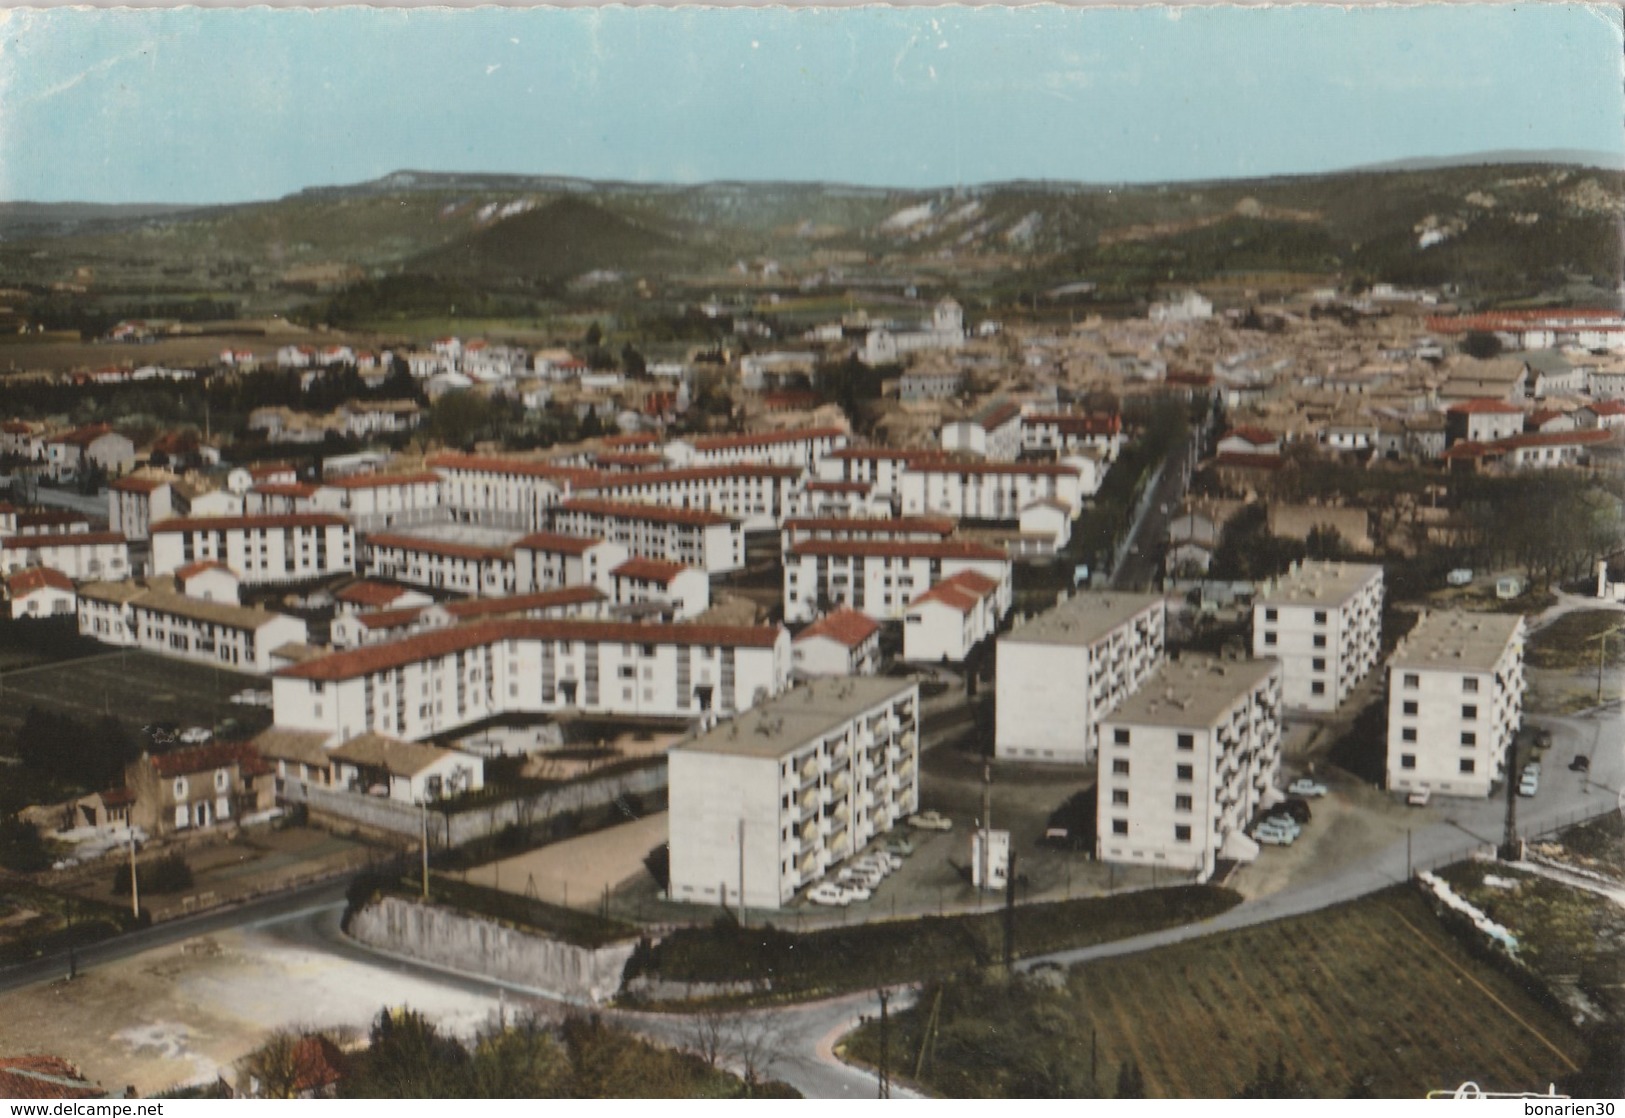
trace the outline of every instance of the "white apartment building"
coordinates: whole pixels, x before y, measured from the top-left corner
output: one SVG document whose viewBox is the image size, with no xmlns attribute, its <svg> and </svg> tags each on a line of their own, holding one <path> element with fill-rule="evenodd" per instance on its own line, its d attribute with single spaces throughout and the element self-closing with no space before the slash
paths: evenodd
<svg viewBox="0 0 1625 1118">
<path fill-rule="evenodd" d="M 74 580 L 122 578 L 130 573 L 129 549 L 125 536 L 119 532 L 70 531 L 30 533 L 5 537 L 0 543 L 0 576 L 8 576 L 26 568 L 45 567 L 55 570 Z"/>
<path fill-rule="evenodd" d="M 664 561 L 635 557 L 624 561 L 610 572 L 609 597 L 617 605 L 634 605 L 655 604 L 666 608 L 676 620 L 685 620 L 698 616 L 710 608 L 710 582 L 704 571 Z"/>
<path fill-rule="evenodd" d="M 848 439 L 847 432 L 837 427 L 818 427 L 752 434 L 742 434 L 672 440 L 665 445 L 663 454 L 674 467 L 721 466 L 744 464 L 763 464 L 794 467 L 802 471 L 811 471 L 826 456 L 846 446 Z"/>
<path fill-rule="evenodd" d="M 978 644 L 995 633 L 1003 616 L 998 607 L 999 583 L 975 571 L 963 571 L 939 582 L 910 602 L 904 620 L 903 659 L 918 663 L 962 663 Z"/>
<path fill-rule="evenodd" d="M 304 644 L 309 636 L 303 619 L 231 603 L 209 601 L 125 583 L 90 583 L 80 587 L 78 607 L 79 632 L 102 642 L 252 673 L 267 674 L 274 668 L 273 651 L 287 644 Z"/>
<path fill-rule="evenodd" d="M 494 547 L 392 533 L 377 533 L 366 536 L 363 548 L 365 575 L 437 590 L 447 590 L 476 597 L 504 596 L 516 593 L 517 581 L 515 552 L 512 547 Z"/>
<path fill-rule="evenodd" d="M 1031 620 L 1018 623 L 998 639 L 996 655 L 995 756 L 1004 759 L 1083 764 L 1095 758 L 1097 725 L 1140 687 L 1162 662 L 1165 645 L 1166 611 L 1162 597 L 1151 595 L 1081 592 Z"/>
<path fill-rule="evenodd" d="M 682 508 L 579 497 L 562 502 L 552 513 L 553 530 L 567 535 L 598 537 L 624 547 L 630 555 L 678 563 L 699 568 L 712 575 L 742 569 L 745 561 L 744 529 L 739 520 L 702 508 Z"/>
<path fill-rule="evenodd" d="M 1523 666 L 1524 626 L 1522 615 L 1450 612 L 1426 612 L 1390 657 L 1388 667 L 1387 779 L 1390 790 L 1409 793 L 1423 791 L 1460 796 L 1489 796 L 1492 782 L 1502 778 L 1521 719 L 1524 678 Z"/>
<path fill-rule="evenodd" d="M 943 451 L 972 453 L 991 461 L 1012 462 L 1019 457 L 1023 445 L 1021 406 L 1008 402 L 994 402 L 967 419 L 944 424 L 940 432 L 940 443 Z"/>
<path fill-rule="evenodd" d="M 545 528 L 548 511 L 571 494 L 576 483 L 592 481 L 596 474 L 532 459 L 449 453 L 430 456 L 428 465 L 442 476 L 440 500 L 447 516 L 454 521 L 531 531 Z"/>
<path fill-rule="evenodd" d="M 968 541 L 811 540 L 792 545 L 784 555 L 784 617 L 787 623 L 805 622 L 842 603 L 881 621 L 900 619 L 912 600 L 943 579 L 967 570 L 982 574 L 998 584 L 997 602 L 1000 618 L 1008 612 L 1012 599 L 1012 563 L 1003 550 Z"/>
<path fill-rule="evenodd" d="M 744 532 L 775 529 L 797 508 L 804 471 L 796 466 L 746 464 L 601 475 L 592 485 L 592 495 L 615 501 L 649 503 L 677 509 L 705 509 L 741 521 Z"/>
<path fill-rule="evenodd" d="M 575 586 L 495 598 L 475 598 L 436 603 L 429 601 L 385 609 L 338 615 L 329 626 L 331 646 L 341 649 L 398 640 L 426 632 L 471 622 L 504 619 L 605 618 L 611 615 L 610 601 L 604 593 L 591 586 Z"/>
<path fill-rule="evenodd" d="M 798 633 L 793 640 L 793 668 L 798 679 L 822 676 L 859 676 L 876 674 L 880 665 L 880 625 L 866 614 L 845 608 L 835 610 L 818 619 Z"/>
<path fill-rule="evenodd" d="M 1258 848 L 1244 830 L 1257 811 L 1281 797 L 1276 787 L 1281 757 L 1281 666 L 1278 660 L 1226 660 L 1205 656 L 1187 656 L 1165 663 L 1100 724 L 1097 842 L 1098 857 L 1104 861 L 1162 867 L 1207 881 L 1220 857 L 1251 860 Z"/>
<path fill-rule="evenodd" d="M 893 511 L 892 501 L 876 495 L 872 483 L 860 481 L 827 480 L 810 478 L 803 483 L 796 515 L 802 517 L 880 517 L 890 515 Z"/>
<path fill-rule="evenodd" d="M 352 526 L 342 518 L 331 514 L 306 513 L 302 514 L 175 519 L 152 525 L 152 573 L 164 575 L 188 564 L 205 559 L 219 560 L 236 572 L 244 586 L 284 584 L 317 579 L 355 571 L 355 538 Z"/>
<path fill-rule="evenodd" d="M 187 512 L 185 498 L 177 500 L 174 477 L 157 474 L 132 474 L 115 480 L 108 485 L 109 517 L 109 530 L 123 533 L 129 541 L 143 541 L 149 538 L 151 524 Z"/>
<path fill-rule="evenodd" d="M 522 537 L 513 546 L 516 593 L 524 593 L 558 587 L 592 586 L 608 594 L 612 591 L 610 573 L 629 558 L 629 550 L 622 544 L 585 535 L 567 535 L 554 532 L 539 532 Z"/>
<path fill-rule="evenodd" d="M 1294 563 L 1288 573 L 1263 590 L 1254 602 L 1252 652 L 1255 657 L 1278 657 L 1283 663 L 1283 699 L 1288 708 L 1334 712 L 1377 663 L 1380 647 L 1385 574 L 1381 566 L 1330 562 Z"/>
<path fill-rule="evenodd" d="M 519 713 L 568 713 L 692 718 L 710 712 L 726 715 L 744 710 L 784 690 L 791 674 L 789 633 L 780 628 L 642 624 L 592 620 L 506 620 L 461 625 L 386 643 L 366 645 L 285 668 L 273 678 L 275 723 L 281 729 L 321 731 L 340 741 L 369 730 L 417 741 L 494 716 Z"/>
<path fill-rule="evenodd" d="M 407 474 L 365 474 L 329 480 L 316 487 L 311 499 L 312 509 L 344 516 L 359 531 L 367 532 L 394 527 L 399 528 L 437 522 L 446 518 L 441 506 L 441 477 L 433 471 Z"/>
<path fill-rule="evenodd" d="M 1099 464 L 1084 456 L 1059 463 L 1015 462 L 952 462 L 941 460 L 916 462 L 905 469 L 900 476 L 901 512 L 906 516 L 936 514 L 976 520 L 1018 522 L 1021 510 L 1037 502 L 1049 500 L 1064 503 L 1073 519 L 1081 513 L 1084 500 L 1099 488 Z"/>
<path fill-rule="evenodd" d="M 815 471 L 820 480 L 835 482 L 865 482 L 871 486 L 870 495 L 873 499 L 887 501 L 895 506 L 901 502 L 901 476 L 911 464 L 943 458 L 940 452 L 873 447 L 848 447 L 825 456 L 818 464 Z"/>
<path fill-rule="evenodd" d="M 1122 435 L 1121 417 L 1117 414 L 1063 413 L 1033 413 L 1022 416 L 1022 448 L 1029 451 L 1051 451 L 1062 455 L 1085 451 L 1097 452 L 1107 463 L 1115 461 L 1121 451 Z"/>
<path fill-rule="evenodd" d="M 679 901 L 776 909 L 918 808 L 919 697 L 916 681 L 868 677 L 814 680 L 669 751 L 670 898 Z"/>
</svg>

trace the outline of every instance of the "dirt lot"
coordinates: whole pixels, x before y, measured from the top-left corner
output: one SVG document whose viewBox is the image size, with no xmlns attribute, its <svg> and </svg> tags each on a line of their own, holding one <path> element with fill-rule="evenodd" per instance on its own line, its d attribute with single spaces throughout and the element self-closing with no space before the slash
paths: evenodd
<svg viewBox="0 0 1625 1118">
<path fill-rule="evenodd" d="M 650 851 L 667 841 L 667 813 L 659 812 L 626 824 L 543 847 L 471 869 L 466 875 L 467 881 L 537 898 L 550 903 L 588 909 L 596 907 L 607 887 L 612 892 L 629 879 L 648 875 L 642 860 Z"/>
<path fill-rule="evenodd" d="M 269 723 L 271 713 L 267 709 L 233 705 L 230 696 L 246 688 L 266 686 L 260 677 L 135 651 L 113 650 L 86 658 L 7 672 L 0 700 L 0 729 L 20 726 L 29 707 L 35 705 L 87 721 L 109 714 L 119 717 L 133 730 L 155 722 L 186 726 L 217 727 L 228 718 L 254 730 Z"/>
</svg>

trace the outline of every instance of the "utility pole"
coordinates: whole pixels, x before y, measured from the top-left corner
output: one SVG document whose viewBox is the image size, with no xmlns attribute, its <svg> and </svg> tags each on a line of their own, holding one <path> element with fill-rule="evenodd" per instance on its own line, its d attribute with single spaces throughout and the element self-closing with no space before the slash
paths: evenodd
<svg viewBox="0 0 1625 1118">
<path fill-rule="evenodd" d="M 429 869 L 428 846 L 427 801 L 421 801 L 421 892 L 422 898 L 426 903 L 429 898 Z"/>
<path fill-rule="evenodd" d="M 1517 791 L 1513 775 L 1513 763 L 1516 758 L 1515 748 L 1509 758 L 1505 778 L 1506 808 L 1502 843 L 1499 853 L 1502 860 L 1511 861 L 1517 859 L 1519 853 L 1516 824 Z"/>
<path fill-rule="evenodd" d="M 130 841 L 129 845 L 132 915 L 139 921 L 140 915 L 138 881 L 134 830 L 133 825 L 127 827 Z"/>
<path fill-rule="evenodd" d="M 739 860 L 738 881 L 738 909 L 740 927 L 746 926 L 744 893 L 745 881 L 745 822 L 742 816 L 738 822 L 738 856 Z"/>
<path fill-rule="evenodd" d="M 1004 957 L 1005 968 L 1008 973 L 1013 963 L 1014 953 L 1014 942 L 1017 854 L 1012 848 L 1008 856 L 1006 888 L 1006 902 L 1003 921 Z"/>
<path fill-rule="evenodd" d="M 890 1099 L 889 1038 L 889 1028 L 888 1007 L 889 991 L 882 987 L 878 992 L 880 1003 L 880 1057 L 878 1073 L 878 1099 Z"/>
</svg>

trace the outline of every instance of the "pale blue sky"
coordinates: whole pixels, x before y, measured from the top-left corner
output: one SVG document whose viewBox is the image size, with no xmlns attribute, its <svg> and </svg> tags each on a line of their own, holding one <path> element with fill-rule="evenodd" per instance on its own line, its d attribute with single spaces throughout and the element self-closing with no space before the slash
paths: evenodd
<svg viewBox="0 0 1625 1118">
<path fill-rule="evenodd" d="M 1389 160 L 1510 149 L 1577 148 L 1622 154 L 1621 16 L 1616 8 L 1535 4 L 1514 7 L 1074 9 L 599 9 L 60 10 L 0 12 L 0 199 L 202 202 L 271 198 L 308 186 L 361 181 L 398 169 L 543 173 L 655 181 L 814 179 L 901 186 L 950 185 L 1027 177 L 1115 183 L 1331 170 Z"/>
</svg>

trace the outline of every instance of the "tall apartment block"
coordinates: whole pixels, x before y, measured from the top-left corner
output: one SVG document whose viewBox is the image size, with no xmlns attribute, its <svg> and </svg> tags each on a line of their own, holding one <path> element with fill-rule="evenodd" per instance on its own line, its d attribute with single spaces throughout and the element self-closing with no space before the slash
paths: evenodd
<svg viewBox="0 0 1625 1118">
<path fill-rule="evenodd" d="M 918 808 L 919 701 L 916 681 L 871 677 L 831 677 L 800 686 L 669 750 L 670 897 L 681 902 L 740 904 L 753 908 L 777 908 Z"/>
<path fill-rule="evenodd" d="M 1288 708 L 1332 713 L 1376 665 L 1380 649 L 1384 580 L 1381 566 L 1331 562 L 1297 563 L 1254 603 L 1252 655 L 1279 658 L 1283 665 L 1283 701 Z"/>
<path fill-rule="evenodd" d="M 1274 659 L 1226 660 L 1205 656 L 1187 656 L 1162 664 L 1141 689 L 1101 722 L 1097 817 L 1099 858 L 1106 861 L 1156 866 L 1192 873 L 1206 881 L 1220 857 L 1251 858 L 1258 848 L 1244 830 L 1251 817 L 1269 800 L 1275 799 L 1281 752 L 1282 663 Z"/>
<path fill-rule="evenodd" d="M 1521 718 L 1524 683 L 1523 661 L 1524 625 L 1522 616 L 1453 612 L 1426 613 L 1390 657 L 1388 671 L 1387 779 L 1390 790 L 1406 792 L 1426 791 L 1459 796 L 1488 796 L 1493 781 L 1502 777 Z"/>
<path fill-rule="evenodd" d="M 995 755 L 1001 759 L 1085 764 L 1095 756 L 1097 723 L 1137 690 L 1163 659 L 1167 610 L 1161 596 L 1082 592 L 1009 631 L 997 641 Z"/>
</svg>

